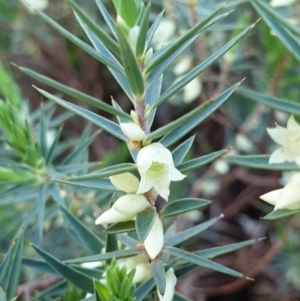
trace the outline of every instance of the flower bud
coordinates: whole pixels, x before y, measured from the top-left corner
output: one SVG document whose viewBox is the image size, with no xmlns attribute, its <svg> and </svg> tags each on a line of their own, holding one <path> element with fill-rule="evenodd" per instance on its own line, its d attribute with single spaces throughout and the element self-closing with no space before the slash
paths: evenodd
<svg viewBox="0 0 300 301">
<path fill-rule="evenodd" d="M 109 177 L 112 184 L 118 189 L 127 193 L 133 193 L 137 191 L 139 186 L 139 181 L 137 177 L 132 174 L 128 172 L 124 173 L 112 176 Z"/>
<path fill-rule="evenodd" d="M 126 221 L 133 220 L 136 215 L 135 214 L 131 215 L 122 214 L 113 208 L 110 208 L 99 216 L 96 220 L 95 223 L 96 225 L 101 224 L 105 224 L 116 223 Z"/>
<path fill-rule="evenodd" d="M 135 141 L 143 141 L 146 136 L 146 134 L 141 128 L 138 124 L 132 123 L 122 123 L 121 122 L 120 127 L 122 131 L 130 140 Z"/>
<path fill-rule="evenodd" d="M 156 217 L 151 229 L 149 233 L 144 242 L 144 246 L 150 258 L 153 259 L 159 254 L 163 246 L 164 236 L 163 230 L 163 226 L 162 222 L 158 216 L 156 214 Z"/>
<path fill-rule="evenodd" d="M 174 269 L 172 268 L 171 268 L 167 271 L 166 276 L 166 285 L 165 294 L 162 296 L 157 289 L 157 293 L 160 301 L 172 301 L 173 299 L 174 294 L 175 290 L 175 286 L 177 282 L 177 279 L 174 273 Z"/>
<path fill-rule="evenodd" d="M 262 199 L 262 200 L 274 206 L 276 205 L 276 201 L 277 202 L 282 191 L 282 189 L 276 189 L 278 190 L 271 191 L 259 197 Z"/>
<path fill-rule="evenodd" d="M 121 197 L 116 201 L 112 207 L 114 209 L 120 213 L 127 215 L 135 215 L 143 211 L 148 207 L 150 206 L 150 205 L 146 198 L 142 195 L 133 194 L 133 195 L 129 194 Z"/>
<path fill-rule="evenodd" d="M 133 279 L 133 283 L 139 283 L 144 282 L 150 278 L 152 274 L 150 265 L 149 264 L 141 263 L 139 264 L 137 264 L 135 268 L 136 268 L 136 271 Z"/>
</svg>

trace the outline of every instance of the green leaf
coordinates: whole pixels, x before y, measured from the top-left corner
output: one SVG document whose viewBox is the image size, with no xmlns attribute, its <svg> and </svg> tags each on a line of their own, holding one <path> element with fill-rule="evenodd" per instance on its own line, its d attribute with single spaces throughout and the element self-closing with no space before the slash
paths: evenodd
<svg viewBox="0 0 300 301">
<path fill-rule="evenodd" d="M 275 210 L 270 213 L 262 218 L 265 220 L 274 220 L 287 217 L 288 216 L 294 215 L 300 213 L 300 210 L 293 210 L 285 209 L 281 209 L 279 210 Z"/>
<path fill-rule="evenodd" d="M 85 23 L 88 28 L 97 36 L 106 47 L 112 51 L 115 55 L 120 56 L 120 50 L 118 45 L 104 30 L 93 21 L 92 20 L 83 10 L 83 9 L 78 6 L 75 2 L 71 1 L 69 1 L 70 4 L 72 8 L 77 16 L 77 18 L 81 19 L 83 23 Z"/>
<path fill-rule="evenodd" d="M 268 155 L 249 155 L 245 156 L 241 155 L 238 155 L 234 156 L 226 156 L 225 158 L 227 162 L 241 166 L 243 166 L 256 169 L 273 170 L 284 171 L 300 171 L 300 167 L 295 164 L 294 162 L 288 162 L 272 164 L 269 164 L 269 160 L 270 156 Z"/>
<path fill-rule="evenodd" d="M 210 202 L 212 201 L 202 199 L 192 198 L 184 198 L 172 202 L 167 205 L 161 210 L 160 214 L 161 218 L 176 216 L 186 212 L 204 207 L 212 203 Z"/>
<path fill-rule="evenodd" d="M 153 58 L 145 69 L 145 73 L 149 80 L 152 81 L 160 75 L 172 62 L 178 56 L 193 42 L 202 31 L 208 27 L 207 25 L 211 25 L 217 22 L 221 19 L 228 15 L 228 13 L 221 15 L 222 16 L 217 16 L 220 12 L 225 7 L 223 5 L 220 7 L 207 17 L 201 21 L 192 28 L 190 29 L 183 35 L 168 47 Z M 218 17 L 214 18 L 216 16 Z"/>
<path fill-rule="evenodd" d="M 155 282 L 153 277 L 147 280 L 147 281 L 143 283 L 137 288 L 135 293 L 136 299 L 136 301 L 140 301 L 144 300 L 144 299 L 153 288 L 155 286 Z"/>
<path fill-rule="evenodd" d="M 121 222 L 109 225 L 103 232 L 103 233 L 110 234 L 122 233 L 135 231 L 135 221 L 127 221 L 125 222 Z"/>
<path fill-rule="evenodd" d="M 106 9 L 102 1 L 100 0 L 96 0 L 96 3 L 106 23 L 111 31 L 115 37 L 116 39 L 117 37 L 115 28 L 115 24 L 114 21 L 109 13 Z"/>
<path fill-rule="evenodd" d="M 116 234 L 108 234 L 110 235 L 106 235 L 106 242 L 105 251 L 109 253 L 112 252 L 118 251 L 119 249 L 117 238 Z M 108 261 L 110 261 L 109 259 Z"/>
<path fill-rule="evenodd" d="M 197 255 L 177 248 L 171 247 L 166 247 L 164 251 L 178 258 L 180 258 L 200 266 L 216 271 L 235 277 L 242 278 L 243 274 L 240 273 L 233 270 L 222 265 L 209 260 Z"/>
<path fill-rule="evenodd" d="M 126 38 L 123 33 L 121 29 L 117 27 L 116 29 L 120 46 L 121 52 L 121 56 L 124 68 L 128 83 L 134 96 L 140 101 L 142 100 L 145 88 L 144 87 L 144 80 L 134 54 L 132 50 L 130 45 L 128 43 Z"/>
<path fill-rule="evenodd" d="M 258 241 L 254 239 L 250 239 L 252 240 L 249 240 L 237 243 L 234 243 L 227 245 L 200 250 L 193 253 L 205 258 L 210 259 L 211 259 L 215 257 L 229 253 L 237 250 L 251 245 Z"/>
<path fill-rule="evenodd" d="M 39 143 L 41 154 L 43 158 L 46 158 L 47 152 L 47 148 L 46 135 L 47 127 L 45 117 L 44 108 L 43 110 L 43 105 L 41 105 L 41 112 L 40 121 L 39 138 Z"/>
<path fill-rule="evenodd" d="M 239 87 L 236 92 L 241 95 L 250 100 L 260 103 L 277 110 L 291 114 L 300 115 L 300 104 L 291 102 L 287 100 L 285 100 L 275 97 L 262 93 L 257 92 L 243 87 Z"/>
<path fill-rule="evenodd" d="M 161 132 L 166 132 L 166 129 L 175 128 L 171 132 L 167 132 L 167 133 L 160 141 L 165 147 L 169 147 L 202 122 L 224 103 L 232 94 L 236 88 L 241 84 L 239 82 L 226 90 L 208 105 L 206 103 L 205 107 L 204 104 L 195 109 L 191 112 L 175 121 L 171 122 L 172 126 L 167 125 L 155 131 L 147 137 L 151 136 L 154 132 L 154 136 L 161 136 Z M 175 129 L 177 124 L 181 124 L 182 120 L 184 123 Z M 185 117 L 187 116 L 192 116 L 189 118 Z"/>
<path fill-rule="evenodd" d="M 60 83 L 36 72 L 30 69 L 24 67 L 20 67 L 16 65 L 14 65 L 18 68 L 23 72 L 29 76 L 65 94 L 80 100 L 99 109 L 109 113 L 115 116 L 119 116 L 131 121 L 132 120 L 131 116 L 124 112 L 115 109 L 111 106 L 100 100 L 94 97 L 88 95 L 84 93 Z"/>
<path fill-rule="evenodd" d="M 2 287 L 0 285 L 0 300 L 3 301 L 7 301 L 5 293 Z"/>
<path fill-rule="evenodd" d="M 219 220 L 219 216 L 218 218 L 214 218 L 210 220 L 193 227 L 186 230 L 182 231 L 171 237 L 167 240 L 165 240 L 164 245 L 167 246 L 172 246 L 176 245 L 181 244 L 191 238 L 197 235 L 205 230 L 214 224 Z"/>
<path fill-rule="evenodd" d="M 45 273 L 51 273 L 49 274 L 59 275 L 59 273 L 51 267 L 48 263 L 43 260 L 37 259 L 27 258 L 23 258 L 22 260 L 22 264 L 33 269 L 37 269 Z"/>
<path fill-rule="evenodd" d="M 132 28 L 134 26 L 137 19 L 138 18 L 139 8 L 137 5 L 135 0 L 121 0 L 119 3 L 119 11 L 121 16 L 128 26 Z"/>
<path fill-rule="evenodd" d="M 229 151 L 226 149 L 224 150 L 222 150 L 214 152 L 210 154 L 199 157 L 200 158 L 195 158 L 186 162 L 183 163 L 178 166 L 177 167 L 178 170 L 182 172 L 186 172 L 203 166 L 207 164 L 212 162 L 221 157 Z"/>
<path fill-rule="evenodd" d="M 145 240 L 151 229 L 156 217 L 156 208 L 154 207 L 155 208 L 147 209 L 144 211 L 139 213 L 136 217 L 135 224 L 137 233 L 140 240 L 143 241 Z"/>
<path fill-rule="evenodd" d="M 115 258 L 121 258 L 135 255 L 141 252 L 140 251 L 138 248 L 133 248 L 131 249 L 127 249 L 116 251 L 111 252 L 107 252 L 103 254 L 94 255 L 70 259 L 63 262 L 70 264 L 77 263 L 89 262 L 100 261 L 104 261 L 109 260 Z"/>
<path fill-rule="evenodd" d="M 65 280 L 63 280 L 58 282 L 39 293 L 35 295 L 35 299 L 38 300 L 43 300 L 48 297 L 55 296 L 62 296 L 63 294 L 66 290 L 68 286 L 68 282 Z"/>
<path fill-rule="evenodd" d="M 159 261 L 152 261 L 151 264 L 152 275 L 155 281 L 156 286 L 161 295 L 164 295 L 166 287 L 166 278 L 164 265 L 162 261 L 158 260 Z"/>
<path fill-rule="evenodd" d="M 101 301 L 109 301 L 109 292 L 106 286 L 104 285 L 99 281 L 95 279 L 94 278 L 94 283 L 95 295 L 97 295 Z"/>
<path fill-rule="evenodd" d="M 151 6 L 149 3 L 148 5 L 142 20 L 139 33 L 137 40 L 136 49 L 136 56 L 137 58 L 141 58 L 143 55 L 146 48 L 146 43 L 147 33 L 149 25 L 149 18 L 151 7 Z"/>
<path fill-rule="evenodd" d="M 23 251 L 24 237 L 24 232 L 22 232 L 22 233 L 19 237 L 16 243 L 16 246 L 14 256 L 12 260 L 12 264 L 10 273 L 8 277 L 8 283 L 7 290 L 6 294 L 7 300 L 11 300 L 12 298 L 16 297 L 17 293 L 17 287 L 18 287 L 21 268 Z"/>
<path fill-rule="evenodd" d="M 38 205 L 38 209 L 37 207 L 38 213 L 38 223 L 37 225 L 38 229 L 38 233 L 40 241 L 42 240 L 43 235 L 43 231 L 45 212 L 45 207 L 48 196 L 48 186 L 45 184 L 44 184 L 39 187 L 38 200 L 37 199 Z"/>
<path fill-rule="evenodd" d="M 128 139 L 123 133 L 120 128 L 117 124 L 88 110 L 82 108 L 78 106 L 68 102 L 45 91 L 40 89 L 37 89 L 40 93 L 49 99 L 54 101 L 67 109 L 72 111 L 86 119 L 92 123 L 96 125 L 110 133 L 114 136 L 126 142 Z"/>
<path fill-rule="evenodd" d="M 68 39 L 79 47 L 84 51 L 105 65 L 121 73 L 125 72 L 124 71 L 121 65 L 114 62 L 108 59 L 107 57 L 100 54 L 96 51 L 89 45 L 84 42 L 66 30 L 61 26 L 53 20 L 46 15 L 40 11 L 35 10 L 35 11 L 39 17 L 40 17 L 51 26 Z"/>
<path fill-rule="evenodd" d="M 124 234 L 117 234 L 117 236 L 118 240 L 122 242 L 126 247 L 131 248 L 135 248 L 137 246 L 138 242 L 138 241 L 128 235 Z"/>
<path fill-rule="evenodd" d="M 103 246 L 104 248 L 104 242 L 86 226 L 76 217 L 72 214 L 66 209 L 62 207 L 61 208 L 62 212 L 74 229 L 77 235 L 82 242 L 84 247 L 85 247 L 91 252 L 94 254 L 100 253 L 101 250 Z"/>
<path fill-rule="evenodd" d="M 73 268 L 68 266 L 54 257 L 37 246 L 33 244 L 32 245 L 32 246 L 37 253 L 51 266 L 64 277 L 69 281 L 85 291 L 90 292 L 88 293 L 93 293 L 94 289 L 93 288 L 93 282 L 91 278 L 86 276 L 82 273 L 77 271 Z"/>
<path fill-rule="evenodd" d="M 127 172 L 132 172 L 137 170 L 137 168 L 135 164 L 131 163 L 123 163 L 116 165 L 107 167 L 102 169 L 85 175 L 73 177 L 68 178 L 68 181 L 73 181 L 73 180 L 77 181 L 84 180 L 95 180 L 120 174 Z"/>
<path fill-rule="evenodd" d="M 172 153 L 173 161 L 174 161 L 174 165 L 177 166 L 181 163 L 190 149 L 194 141 L 195 136 L 192 136 L 180 144 Z"/>
<path fill-rule="evenodd" d="M 0 284 L 2 285 L 3 280 L 7 280 L 7 276 L 9 273 L 11 266 L 11 262 L 12 262 L 15 250 L 15 241 L 10 247 L 8 251 L 5 255 L 0 267 Z"/>
<path fill-rule="evenodd" d="M 57 146 L 58 146 L 61 135 L 63 128 L 61 127 L 57 132 L 55 137 L 50 148 L 49 149 L 46 155 L 46 160 L 45 158 L 46 165 L 50 165 L 52 163 L 55 153 Z"/>
<path fill-rule="evenodd" d="M 277 21 L 269 12 L 269 10 L 266 10 L 264 5 L 259 4 L 262 1 L 256 1 L 252 0 L 250 1 L 253 6 L 270 28 L 276 35 L 297 60 L 300 61 L 300 45 L 298 41 Z"/>
<path fill-rule="evenodd" d="M 153 107 L 157 107 L 166 101 L 172 96 L 177 93 L 200 74 L 204 71 L 227 52 L 243 38 L 255 25 L 254 24 L 244 30 L 238 35 L 213 54 L 203 62 L 185 75 L 178 81 L 174 84 L 161 95 L 156 102 Z"/>
<path fill-rule="evenodd" d="M 81 187 L 91 188 L 101 190 L 118 191 L 118 189 L 114 186 L 111 184 L 110 180 L 107 179 L 90 181 L 83 181 L 81 180 L 77 181 L 73 180 L 71 181 L 61 180 L 63 179 L 50 178 L 50 180 L 60 183 L 68 185 L 76 186 Z"/>
<path fill-rule="evenodd" d="M 164 11 L 162 11 L 155 19 L 147 33 L 147 44 L 150 45 L 152 39 L 159 25 L 164 14 Z"/>
</svg>

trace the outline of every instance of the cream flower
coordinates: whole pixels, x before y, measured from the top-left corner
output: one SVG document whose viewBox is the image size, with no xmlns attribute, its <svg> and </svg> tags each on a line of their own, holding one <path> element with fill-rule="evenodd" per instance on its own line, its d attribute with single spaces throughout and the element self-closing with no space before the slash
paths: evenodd
<svg viewBox="0 0 300 301">
<path fill-rule="evenodd" d="M 298 0 L 272 0 L 270 3 L 270 5 L 274 7 L 278 7 L 290 5 L 296 2 Z"/>
<path fill-rule="evenodd" d="M 162 222 L 158 216 L 157 214 L 156 217 L 151 229 L 149 233 L 144 242 L 144 246 L 150 258 L 153 259 L 159 254 L 163 246 L 164 239 L 163 226 Z"/>
<path fill-rule="evenodd" d="M 283 209 L 296 210 L 300 209 L 300 173 L 298 173 L 291 177 L 286 186 L 284 188 L 272 191 L 265 194 L 260 197 L 262 200 L 267 202 L 275 206 L 274 210 Z"/>
<path fill-rule="evenodd" d="M 138 213 L 143 211 L 151 205 L 149 203 L 143 195 L 133 195 L 129 194 L 121 197 L 113 204 L 113 206 L 98 217 L 95 223 L 98 224 L 102 224 L 122 222 L 124 221 L 133 220 Z"/>
<path fill-rule="evenodd" d="M 151 274 L 151 268 L 149 264 L 149 256 L 145 253 L 140 253 L 140 254 L 133 256 L 132 256 L 125 258 L 118 259 L 117 262 L 119 266 L 125 266 L 128 272 L 129 272 L 134 268 L 136 269 L 135 274 L 133 279 L 133 283 L 138 283 L 143 282 L 150 278 Z"/>
<path fill-rule="evenodd" d="M 160 294 L 158 290 L 157 291 L 158 296 L 160 301 L 172 301 L 173 299 L 174 294 L 175 290 L 175 286 L 177 281 L 177 279 L 174 273 L 174 269 L 172 268 L 171 268 L 167 271 L 166 276 L 166 288 L 165 292 L 163 296 Z"/>
<path fill-rule="evenodd" d="M 167 201 L 170 192 L 169 187 L 171 181 L 177 181 L 181 180 L 186 176 L 182 174 L 175 168 L 171 152 L 160 143 L 153 143 L 143 148 L 138 152 L 137 159 L 137 167 L 139 172 L 141 176 L 141 181 L 137 193 L 144 193 L 148 191 L 153 187 L 159 195 L 161 195 Z"/>
<path fill-rule="evenodd" d="M 287 128 L 284 128 L 277 125 L 276 128 L 267 128 L 268 133 L 275 142 L 282 146 L 274 151 L 271 156 L 269 160 L 269 164 L 276 163 L 281 163 L 287 161 L 295 161 L 298 165 L 300 162 L 300 125 L 296 121 L 292 115 L 287 122 Z"/>
<path fill-rule="evenodd" d="M 132 141 L 143 141 L 146 136 L 146 134 L 138 124 L 129 122 L 127 123 L 120 123 L 120 127 L 123 133 Z"/>
<path fill-rule="evenodd" d="M 125 192 L 128 193 L 133 193 L 137 191 L 139 186 L 139 181 L 137 177 L 136 177 L 132 174 L 128 172 L 124 173 L 108 177 L 113 185 L 120 190 Z"/>
</svg>

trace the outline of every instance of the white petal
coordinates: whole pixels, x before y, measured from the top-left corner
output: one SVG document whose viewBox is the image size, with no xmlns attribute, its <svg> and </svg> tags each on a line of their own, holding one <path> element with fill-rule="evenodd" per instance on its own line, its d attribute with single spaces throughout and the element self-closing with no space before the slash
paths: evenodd
<svg viewBox="0 0 300 301">
<path fill-rule="evenodd" d="M 174 167 L 175 168 L 171 168 L 169 172 L 169 177 L 171 181 L 179 181 L 185 178 L 187 176 L 183 174 L 179 171 L 179 170 Z"/>
<path fill-rule="evenodd" d="M 168 197 L 170 193 L 170 181 L 168 177 L 161 178 L 157 179 L 158 180 L 154 182 L 153 187 L 158 194 L 167 201 L 168 201 Z"/>
<path fill-rule="evenodd" d="M 300 156 L 299 156 L 295 158 L 296 165 L 297 164 L 300 168 Z"/>
<path fill-rule="evenodd" d="M 171 268 L 167 271 L 166 276 L 166 288 L 165 293 L 163 296 L 160 294 L 158 290 L 157 291 L 159 298 L 160 301 L 172 301 L 173 299 L 174 294 L 175 290 L 175 284 L 176 286 L 177 279 L 174 273 L 174 269 L 172 268 Z"/>
<path fill-rule="evenodd" d="M 129 194 L 121 197 L 116 201 L 112 207 L 113 208 L 120 213 L 127 215 L 135 215 L 140 212 L 144 211 L 146 208 L 150 206 L 149 202 L 147 200 L 143 195 L 139 194 L 135 194 L 133 195 Z"/>
<path fill-rule="evenodd" d="M 171 160 L 172 163 L 173 161 L 171 153 L 171 152 L 160 143 L 153 143 L 143 148 L 138 152 L 137 159 L 137 166 L 144 165 L 147 161 L 151 160 L 153 162 L 157 162 L 169 164 Z"/>
<path fill-rule="evenodd" d="M 287 128 L 288 130 L 297 131 L 300 129 L 300 125 L 297 122 L 293 116 L 294 115 L 291 115 L 287 122 Z"/>
<path fill-rule="evenodd" d="M 279 126 L 276 126 L 276 128 L 267 128 L 267 131 L 271 138 L 277 143 L 281 145 L 284 145 L 285 143 L 285 139 L 287 135 L 288 130 Z"/>
<path fill-rule="evenodd" d="M 277 202 L 279 199 L 279 197 L 282 191 L 282 189 L 276 189 L 278 190 L 274 190 L 267 193 L 261 196 L 260 195 L 260 200 L 261 199 L 266 202 L 274 206 L 275 206 Z"/>
<path fill-rule="evenodd" d="M 137 141 L 143 141 L 146 136 L 146 133 L 142 130 L 140 126 L 134 123 L 120 123 L 120 127 L 122 131 L 130 140 Z"/>
<path fill-rule="evenodd" d="M 270 3 L 271 6 L 275 7 L 286 6 L 291 4 L 295 2 L 297 0 L 272 0 Z"/>
<path fill-rule="evenodd" d="M 112 208 L 109 209 L 99 216 L 95 222 L 96 225 L 101 224 L 105 224 L 121 222 L 131 220 L 136 216 L 134 215 L 126 215 L 119 212 Z"/>
<path fill-rule="evenodd" d="M 289 209 L 291 210 L 300 209 L 300 173 L 298 173 L 291 177 L 291 178 L 285 187 L 283 188 L 278 201 L 275 206 L 274 210 L 281 209 Z"/>
<path fill-rule="evenodd" d="M 142 176 L 140 183 L 137 193 L 144 193 L 148 191 L 153 187 L 153 183 L 150 179 L 143 177 Z"/>
<path fill-rule="evenodd" d="M 282 148 L 279 148 L 275 150 L 271 155 L 269 159 L 269 164 L 278 163 L 282 163 L 286 161 L 286 157 L 285 153 L 284 153 Z"/>
<path fill-rule="evenodd" d="M 153 259 L 159 254 L 163 246 L 164 237 L 162 221 L 160 220 L 158 216 L 156 216 L 155 220 L 151 229 L 149 233 L 144 242 L 144 246 L 150 258 Z"/>
<path fill-rule="evenodd" d="M 144 282 L 151 277 L 152 274 L 150 265 L 145 263 L 139 263 L 141 264 L 137 264 L 135 268 L 136 268 L 135 274 L 133 279 L 133 283 L 137 283 Z"/>
<path fill-rule="evenodd" d="M 112 176 L 110 178 L 111 183 L 118 189 L 127 193 L 131 193 L 136 192 L 139 186 L 139 181 L 137 177 L 132 174 L 128 172 L 124 173 Z"/>
</svg>

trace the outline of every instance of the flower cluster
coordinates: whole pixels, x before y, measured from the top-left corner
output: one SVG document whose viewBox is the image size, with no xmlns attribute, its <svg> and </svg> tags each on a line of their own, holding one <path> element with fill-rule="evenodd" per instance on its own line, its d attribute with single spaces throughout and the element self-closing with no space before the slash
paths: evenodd
<svg viewBox="0 0 300 301">
<path fill-rule="evenodd" d="M 274 141 L 280 145 L 280 148 L 276 149 L 272 154 L 269 160 L 270 165 L 271 163 L 295 162 L 300 167 L 300 126 L 294 118 L 292 115 L 288 120 L 286 129 L 277 125 L 276 128 L 267 128 L 268 133 Z M 274 210 L 283 209 L 295 210 L 300 209 L 300 172 L 293 175 L 284 188 L 272 191 L 265 194 L 260 197 L 263 201 L 267 202 L 275 206 Z"/>
<path fill-rule="evenodd" d="M 138 152 L 136 162 L 136 166 L 140 176 L 140 180 L 131 173 L 125 173 L 109 177 L 111 183 L 121 191 L 127 193 L 116 200 L 110 209 L 101 214 L 96 220 L 96 224 L 107 224 L 123 222 L 135 219 L 138 213 L 145 211 L 155 205 L 156 197 L 159 195 L 167 201 L 170 193 L 170 185 L 171 181 L 178 181 L 186 177 L 175 168 L 171 152 L 160 143 L 155 143 L 142 147 Z M 125 266 L 128 272 L 135 268 L 134 283 L 143 282 L 147 280 L 151 275 L 151 267 L 149 262 L 157 258 L 162 250 L 164 239 L 163 223 L 157 214 L 152 226 L 148 234 L 143 243 L 145 252 L 131 257 L 119 259 L 118 263 Z M 168 301 L 172 300 L 177 279 L 172 268 L 166 272 L 166 290 L 164 296 L 158 294 L 160 301 Z M 134 141 L 141 141 L 145 137 L 136 124 L 121 124 L 121 128 L 127 137 Z"/>
</svg>

